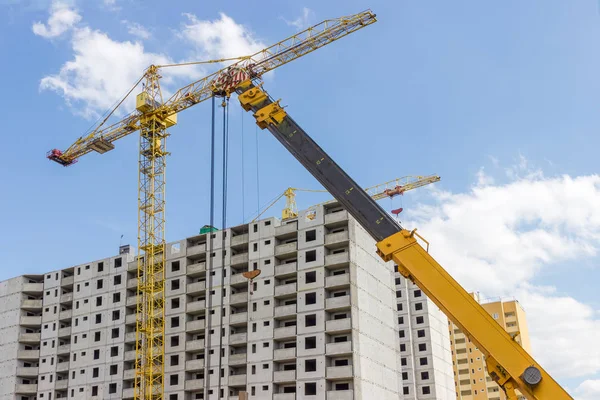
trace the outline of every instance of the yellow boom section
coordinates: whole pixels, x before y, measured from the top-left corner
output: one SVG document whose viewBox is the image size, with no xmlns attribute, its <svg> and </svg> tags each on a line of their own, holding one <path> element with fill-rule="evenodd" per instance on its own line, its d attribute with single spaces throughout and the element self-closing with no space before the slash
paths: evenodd
<svg viewBox="0 0 600 400">
<path fill-rule="evenodd" d="M 474 342 L 485 355 L 488 373 L 505 391 L 509 400 L 517 400 L 516 388 L 529 400 L 572 400 L 571 396 L 491 317 L 479 303 L 452 278 L 416 240 L 416 231 L 403 230 L 377 243 L 378 253 L 385 261 L 394 261 L 398 266 L 398 271 L 405 277 L 414 281 L 423 292 Z"/>
</svg>

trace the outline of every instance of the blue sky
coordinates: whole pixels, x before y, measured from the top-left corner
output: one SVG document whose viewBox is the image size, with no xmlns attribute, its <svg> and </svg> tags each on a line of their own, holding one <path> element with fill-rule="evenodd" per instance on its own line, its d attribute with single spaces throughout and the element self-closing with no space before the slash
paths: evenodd
<svg viewBox="0 0 600 400">
<path fill-rule="evenodd" d="M 597 177 L 600 117 L 600 17 L 598 1 L 425 1 L 263 2 L 259 8 L 219 2 L 149 3 L 129 0 L 99 2 L 0 0 L 0 53 L 6 56 L 1 64 L 4 153 L 0 162 L 5 181 L 0 207 L 4 210 L 0 278 L 57 269 L 115 254 L 122 234 L 126 243 L 136 244 L 137 138 L 134 134 L 118 142 L 116 150 L 104 155 L 89 154 L 73 167 L 62 168 L 44 159 L 46 150 L 67 147 L 87 130 L 99 114 L 132 84 L 147 64 L 158 59 L 180 61 L 204 59 L 277 42 L 311 23 L 372 8 L 380 22 L 283 67 L 266 78 L 266 89 L 288 107 L 288 111 L 359 183 L 368 186 L 400 176 L 435 173 L 443 177 L 433 190 L 422 190 L 402 198 L 406 221 L 428 228 L 439 244 L 435 254 L 466 287 L 492 295 L 518 295 L 538 326 L 557 318 L 571 318 L 569 327 L 555 329 L 556 338 L 573 336 L 573 326 L 591 334 L 575 339 L 580 349 L 566 349 L 557 356 L 538 346 L 539 356 L 568 388 L 582 400 L 600 397 L 600 348 L 584 342 L 600 332 L 598 295 L 591 282 L 599 280 L 597 248 L 600 244 L 600 184 Z M 314 179 L 265 132 L 256 132 L 252 120 L 232 100 L 228 225 L 240 224 L 287 187 L 320 188 Z M 206 102 L 182 113 L 169 141 L 167 239 L 174 240 L 195 234 L 208 220 L 210 103 Z M 207 70 L 177 76 L 164 88 L 171 91 Z M 324 200 L 327 196 L 299 193 L 299 208 Z M 578 373 L 559 367 L 564 364 L 579 365 L 578 357 L 592 358 Z M 499 247 L 492 248 L 466 240 L 474 233 Z M 532 327 L 533 340 L 547 336 L 547 332 Z M 546 313 L 540 304 L 554 304 L 557 314 Z M 381 203 L 386 208 L 398 207 L 400 201 Z M 70 84 L 68 94 L 60 89 L 60 84 Z M 502 284 L 488 285 L 494 278 Z"/>
</svg>

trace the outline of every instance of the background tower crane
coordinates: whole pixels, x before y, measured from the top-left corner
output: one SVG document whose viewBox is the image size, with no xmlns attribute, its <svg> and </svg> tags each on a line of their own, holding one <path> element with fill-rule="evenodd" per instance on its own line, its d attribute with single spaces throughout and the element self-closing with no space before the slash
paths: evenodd
<svg viewBox="0 0 600 400">
<path fill-rule="evenodd" d="M 384 198 L 392 198 L 405 192 L 440 181 L 440 177 L 436 175 L 429 175 L 427 176 L 407 176 L 388 181 L 371 187 L 365 188 L 364 191 L 371 195 L 374 200 L 380 200 Z M 308 192 L 327 192 L 327 190 L 322 190 L 304 189 L 289 187 L 272 201 L 252 220 L 255 221 L 283 197 L 286 196 L 286 205 L 282 211 L 282 220 L 287 220 L 298 216 L 297 204 L 295 199 L 297 191 Z M 336 200 L 331 200 L 320 204 L 325 204 Z"/>
<path fill-rule="evenodd" d="M 178 113 L 214 96 L 229 97 L 240 83 L 249 79 L 258 80 L 267 72 L 296 59 L 375 22 L 375 15 L 369 10 L 357 14 L 325 21 L 320 23 L 252 55 L 233 59 L 212 61 L 217 62 L 238 60 L 233 64 L 178 90 L 164 102 L 160 85 L 160 68 L 191 64 L 151 65 L 129 92 L 97 127 L 88 134 L 79 138 L 65 151 L 54 149 L 47 153 L 47 158 L 64 166 L 75 164 L 80 157 L 94 151 L 102 154 L 115 148 L 113 142 L 136 131 L 140 132 L 139 159 L 138 216 L 138 297 L 136 331 L 136 364 L 135 399 L 164 399 L 164 339 L 165 229 L 165 182 L 167 129 L 176 124 Z M 111 125 L 104 126 L 111 115 L 143 81 L 143 90 L 136 98 L 136 110 L 121 120 Z"/>
</svg>

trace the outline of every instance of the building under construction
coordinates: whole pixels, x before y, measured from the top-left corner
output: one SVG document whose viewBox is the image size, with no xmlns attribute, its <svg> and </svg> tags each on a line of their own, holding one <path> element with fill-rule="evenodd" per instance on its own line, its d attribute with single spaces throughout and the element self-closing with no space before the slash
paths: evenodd
<svg viewBox="0 0 600 400">
<path fill-rule="evenodd" d="M 385 263 L 374 253 L 375 241 L 338 203 L 326 203 L 285 222 L 273 217 L 227 229 L 205 233 L 168 245 L 166 277 L 165 372 L 165 399 L 237 399 L 246 391 L 248 399 L 318 399 L 323 400 L 370 399 L 451 399 L 455 397 L 446 318 L 413 284 L 397 276 L 393 263 Z M 134 398 L 136 325 L 137 262 L 130 253 L 33 276 L 22 276 L 0 283 L 1 337 L 0 399 L 127 399 Z"/>
</svg>

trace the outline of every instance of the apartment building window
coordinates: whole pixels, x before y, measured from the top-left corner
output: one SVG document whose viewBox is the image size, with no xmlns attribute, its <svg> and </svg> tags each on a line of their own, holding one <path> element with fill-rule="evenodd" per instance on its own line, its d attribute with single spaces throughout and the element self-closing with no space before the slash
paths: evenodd
<svg viewBox="0 0 600 400">
<path fill-rule="evenodd" d="M 92 376 L 93 378 L 97 378 L 99 375 L 99 369 L 100 368 L 97 367 L 93 368 Z"/>
<path fill-rule="evenodd" d="M 401 290 L 397 290 L 396 292 L 396 296 L 397 298 L 401 298 L 402 296 L 402 292 Z"/>
<path fill-rule="evenodd" d="M 406 372 L 402 372 L 402 380 L 408 380 L 408 373 Z"/>
<path fill-rule="evenodd" d="M 402 317 L 398 317 L 398 324 L 403 324 L 404 322 L 404 318 Z"/>
<path fill-rule="evenodd" d="M 112 302 L 115 303 L 121 302 L 120 301 L 120 295 L 122 295 L 118 292 L 114 293 L 113 294 L 113 298 Z"/>
<path fill-rule="evenodd" d="M 174 328 L 179 327 L 179 317 L 172 317 L 171 320 L 171 327 Z"/>
<path fill-rule="evenodd" d="M 395 278 L 395 283 L 396 285 L 400 285 L 401 283 L 401 278 Z"/>
<path fill-rule="evenodd" d="M 402 352 L 406 351 L 406 344 L 400 344 L 400 351 Z"/>
<path fill-rule="evenodd" d="M 425 394 L 430 394 L 430 387 L 428 386 L 423 386 L 422 389 L 422 393 Z"/>
<path fill-rule="evenodd" d="M 253 252 L 257 252 L 258 250 L 258 243 L 253 243 Z"/>
<path fill-rule="evenodd" d="M 117 384 L 115 383 L 110 383 L 109 386 L 109 394 L 113 394 L 117 392 Z"/>
<path fill-rule="evenodd" d="M 414 293 L 414 297 L 421 297 L 422 293 L 421 290 L 415 290 Z"/>
<path fill-rule="evenodd" d="M 399 336 L 400 338 L 404 338 L 405 336 L 405 331 L 403 330 L 399 330 Z"/>
<path fill-rule="evenodd" d="M 263 348 L 268 348 L 269 347 L 269 343 L 268 342 L 264 342 L 263 344 Z"/>
<path fill-rule="evenodd" d="M 309 360 L 305 360 L 305 372 L 312 372 L 316 371 L 316 365 L 317 367 L 316 359 L 307 359 Z"/>
<path fill-rule="evenodd" d="M 174 375 L 170 375 L 170 384 L 171 386 L 175 386 L 178 385 L 178 375 L 176 374 L 172 374 Z"/>
<path fill-rule="evenodd" d="M 96 307 L 98 307 L 102 306 L 102 297 L 100 296 L 96 298 Z"/>
<path fill-rule="evenodd" d="M 113 311 L 112 312 L 112 321 L 115 321 L 119 319 L 120 317 L 120 310 L 115 310 Z"/>
<path fill-rule="evenodd" d="M 122 260 L 121 258 L 117 258 L 116 260 L 115 258 L 114 264 L 115 268 L 118 268 L 122 266 Z"/>
<path fill-rule="evenodd" d="M 178 400 L 178 395 L 176 394 L 170 394 L 169 399 L 170 400 Z"/>
<path fill-rule="evenodd" d="M 97 267 L 98 271 L 99 272 L 103 272 L 104 268 L 104 264 L 103 262 L 99 262 Z"/>
<path fill-rule="evenodd" d="M 119 337 L 119 328 L 113 328 L 111 331 L 111 338 L 114 339 Z"/>
<path fill-rule="evenodd" d="M 253 233 L 257 233 L 258 231 L 258 224 L 254 224 L 253 227 Z"/>
<path fill-rule="evenodd" d="M 256 374 L 256 367 L 257 366 L 253 365 L 251 367 L 251 374 L 254 375 Z"/>
<path fill-rule="evenodd" d="M 177 355 L 171 355 L 170 360 L 170 364 L 171 366 L 175 366 L 179 365 L 179 356 Z"/>
<path fill-rule="evenodd" d="M 308 327 L 316 326 L 316 314 L 305 315 L 305 326 Z"/>
<path fill-rule="evenodd" d="M 95 342 L 99 342 L 101 339 L 101 332 L 99 331 L 94 333 L 94 340 Z"/>
<path fill-rule="evenodd" d="M 406 366 L 407 364 L 407 359 L 405 358 L 401 358 L 401 366 Z"/>
<path fill-rule="evenodd" d="M 305 238 L 306 242 L 316 241 L 316 230 L 309 230 L 311 231 L 306 231 L 305 236 L 306 234 Z"/>
<path fill-rule="evenodd" d="M 424 322 L 424 317 L 422 316 L 417 316 L 416 319 L 416 323 L 419 324 L 423 324 Z"/>
<path fill-rule="evenodd" d="M 179 261 L 175 261 L 171 263 L 171 270 L 172 272 L 176 272 L 180 270 L 180 263 Z"/>
<path fill-rule="evenodd" d="M 315 283 L 316 281 L 316 271 L 312 271 L 310 272 L 306 272 L 305 275 L 305 283 L 309 284 L 310 283 Z"/>
<path fill-rule="evenodd" d="M 102 319 L 102 315 L 101 314 L 97 314 L 95 317 L 95 322 L 96 324 L 100 324 Z"/>
<path fill-rule="evenodd" d="M 103 287 L 103 279 L 98 279 L 97 282 L 97 289 L 102 289 Z"/>
<path fill-rule="evenodd" d="M 256 344 L 252 344 L 252 352 L 253 354 L 256 353 Z"/>
<path fill-rule="evenodd" d="M 179 346 L 179 336 L 177 335 L 173 336 L 171 336 L 171 347 L 175 347 Z"/>
<path fill-rule="evenodd" d="M 180 287 L 180 283 L 179 279 L 174 279 L 172 280 L 171 281 L 171 290 L 178 290 Z"/>
<path fill-rule="evenodd" d="M 415 310 L 418 311 L 423 309 L 423 304 L 419 302 L 420 303 L 415 303 Z"/>
<path fill-rule="evenodd" d="M 98 396 L 98 386 L 92 386 L 92 390 L 91 395 L 94 396 Z M 80 391 L 82 391 L 81 389 L 84 389 L 80 387 Z"/>
<path fill-rule="evenodd" d="M 424 337 L 425 337 L 425 330 L 418 330 L 417 333 L 417 337 L 421 338 Z"/>
<path fill-rule="evenodd" d="M 426 351 L 427 347 L 425 343 L 420 343 L 418 346 L 419 351 Z"/>
<path fill-rule="evenodd" d="M 311 262 L 316 261 L 316 250 L 310 250 L 305 252 L 305 261 L 307 262 Z"/>
<path fill-rule="evenodd" d="M 422 357 L 419 359 L 419 363 L 421 366 L 428 365 L 428 362 L 427 357 Z"/>
<path fill-rule="evenodd" d="M 305 383 L 305 395 L 308 396 L 317 395 L 316 384 L 315 382 L 307 382 L 309 383 Z"/>
<path fill-rule="evenodd" d="M 270 305 L 270 300 L 266 300 L 262 303 L 266 306 Z"/>
<path fill-rule="evenodd" d="M 121 275 L 116 275 L 115 277 L 114 275 L 113 281 L 113 285 L 120 285 L 122 283 L 122 279 Z"/>
<path fill-rule="evenodd" d="M 428 380 L 429 378 L 429 373 L 428 371 L 425 371 L 421 372 L 421 379 L 424 380 Z"/>
<path fill-rule="evenodd" d="M 99 349 L 95 349 L 93 355 L 93 359 L 96 360 L 100 358 L 100 351 Z"/>
<path fill-rule="evenodd" d="M 316 293 L 314 292 L 310 292 L 312 293 L 306 293 L 305 298 L 305 304 L 307 305 L 316 304 Z"/>
<path fill-rule="evenodd" d="M 315 349 L 316 347 L 316 337 L 314 336 L 310 336 L 312 337 L 306 337 L 305 340 L 305 349 Z"/>
<path fill-rule="evenodd" d="M 409 393 L 409 387 L 405 386 L 404 388 L 403 386 L 403 394 L 408 395 Z"/>
<path fill-rule="evenodd" d="M 180 299 L 178 298 L 175 298 L 171 299 L 171 308 L 174 309 L 178 309 L 180 306 Z"/>
<path fill-rule="evenodd" d="M 398 303 L 397 306 L 397 311 L 401 311 L 403 310 L 403 306 L 402 303 Z"/>
<path fill-rule="evenodd" d="M 116 375 L 118 372 L 118 365 L 110 365 L 109 371 L 109 375 Z"/>
<path fill-rule="evenodd" d="M 110 348 L 112 349 L 111 350 L 110 353 L 111 357 L 115 357 L 118 356 L 118 350 L 119 350 L 118 346 L 114 346 Z"/>
</svg>

